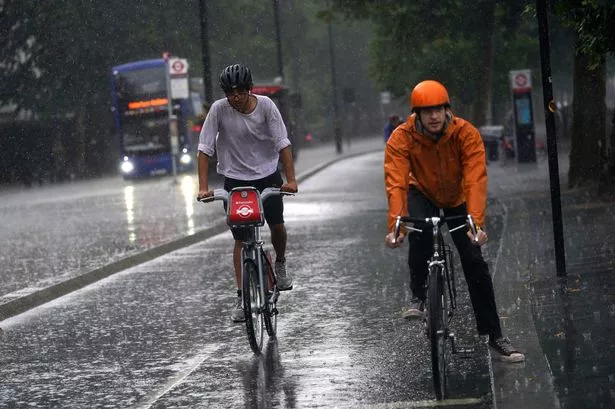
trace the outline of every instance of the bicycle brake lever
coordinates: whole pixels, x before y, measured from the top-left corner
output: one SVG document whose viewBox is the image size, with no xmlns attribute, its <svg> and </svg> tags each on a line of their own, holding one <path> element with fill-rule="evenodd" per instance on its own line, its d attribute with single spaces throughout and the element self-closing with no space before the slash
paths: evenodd
<svg viewBox="0 0 615 409">
<path fill-rule="evenodd" d="M 478 232 L 474 223 L 472 216 L 468 214 L 467 219 L 470 229 L 471 232 L 474 237 L 474 242 L 478 242 L 477 232 L 478 234 Z"/>
<path fill-rule="evenodd" d="M 397 216 L 394 228 L 394 235 L 392 243 L 395 244 L 397 243 L 397 238 L 399 234 L 401 222 L 401 220 L 400 216 Z"/>
</svg>

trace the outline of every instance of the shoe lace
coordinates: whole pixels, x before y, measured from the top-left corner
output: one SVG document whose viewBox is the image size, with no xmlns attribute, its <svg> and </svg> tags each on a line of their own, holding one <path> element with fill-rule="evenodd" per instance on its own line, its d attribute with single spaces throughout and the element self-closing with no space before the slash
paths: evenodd
<svg viewBox="0 0 615 409">
<path fill-rule="evenodd" d="M 513 346 L 508 338 L 501 338 L 497 340 L 496 339 L 495 343 L 501 350 L 508 354 L 512 353 L 517 352 Z"/>
<path fill-rule="evenodd" d="M 235 305 L 235 309 L 243 309 L 242 301 L 241 297 L 237 297 Z"/>
<path fill-rule="evenodd" d="M 275 264 L 275 268 L 276 274 L 280 277 L 286 277 L 286 270 L 285 263 L 280 261 L 276 261 Z"/>
</svg>

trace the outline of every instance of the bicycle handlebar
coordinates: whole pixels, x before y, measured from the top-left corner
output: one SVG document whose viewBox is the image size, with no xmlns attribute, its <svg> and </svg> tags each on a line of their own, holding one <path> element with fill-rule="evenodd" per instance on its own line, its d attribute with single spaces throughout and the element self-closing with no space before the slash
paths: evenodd
<svg viewBox="0 0 615 409">
<path fill-rule="evenodd" d="M 215 189 L 212 196 L 206 197 L 197 200 L 204 203 L 209 203 L 217 200 L 221 200 L 226 205 L 228 202 L 229 194 L 230 193 L 223 189 Z M 264 203 L 269 197 L 278 195 L 283 196 L 294 196 L 294 193 L 283 191 L 279 188 L 268 187 L 263 190 L 260 194 L 261 201 Z"/>
<path fill-rule="evenodd" d="M 457 215 L 459 216 L 441 217 L 415 218 L 407 216 L 397 216 L 394 229 L 393 243 L 395 244 L 402 224 L 407 223 L 411 223 L 418 224 L 423 226 L 440 227 L 446 222 L 454 220 L 466 219 L 466 223 L 449 230 L 451 232 L 455 231 L 466 226 L 468 226 L 476 240 L 477 231 L 472 216 L 468 214 L 467 216 Z M 405 226 L 407 229 L 419 232 L 423 231 L 422 229 L 409 226 Z"/>
</svg>

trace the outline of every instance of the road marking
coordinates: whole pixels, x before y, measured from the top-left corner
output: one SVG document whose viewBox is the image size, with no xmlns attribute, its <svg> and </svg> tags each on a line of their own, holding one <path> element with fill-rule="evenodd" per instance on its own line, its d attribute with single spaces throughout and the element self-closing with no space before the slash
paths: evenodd
<svg viewBox="0 0 615 409">
<path fill-rule="evenodd" d="M 352 406 L 361 409 L 397 409 L 420 408 L 428 408 L 449 407 L 484 404 L 485 400 L 481 398 L 463 398 L 459 399 L 446 399 L 438 401 L 436 400 L 410 401 L 403 401 L 370 405 Z"/>
<path fill-rule="evenodd" d="M 149 409 L 162 397 L 178 386 L 197 369 L 199 368 L 204 361 L 219 353 L 217 352 L 222 349 L 222 345 L 216 345 L 210 346 L 197 355 L 185 361 L 188 367 L 184 370 L 180 371 L 159 388 L 158 387 L 158 392 L 153 392 L 145 396 L 140 403 L 134 406 L 135 409 Z"/>
</svg>

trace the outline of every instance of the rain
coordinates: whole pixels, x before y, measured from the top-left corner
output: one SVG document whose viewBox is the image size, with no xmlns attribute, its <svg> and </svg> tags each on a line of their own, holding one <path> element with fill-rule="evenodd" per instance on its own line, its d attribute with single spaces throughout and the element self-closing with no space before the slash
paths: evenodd
<svg viewBox="0 0 615 409">
<path fill-rule="evenodd" d="M 615 40 L 608 22 L 615 18 L 615 5 L 597 0 L 574 4 L 568 2 L 480 0 L 474 3 L 417 1 L 319 0 L 226 1 L 50 2 L 0 0 L 0 308 L 0 408 L 408 408 L 431 407 L 486 408 L 610 408 L 615 398 L 615 251 L 610 242 L 615 222 Z M 447 124 L 459 118 L 476 132 L 487 178 L 485 231 L 489 240 L 481 248 L 491 276 L 502 334 L 526 356 L 524 362 L 503 362 L 478 329 L 472 301 L 458 252 L 452 251 L 456 302 L 447 331 L 446 389 L 441 400 L 434 389 L 428 321 L 406 317 L 413 300 L 406 242 L 397 250 L 385 246 L 389 208 L 384 164 L 423 113 L 412 111 L 412 93 L 423 80 L 438 80 L 448 90 Z M 245 324 L 230 320 L 236 293 L 232 256 L 233 240 L 221 202 L 198 202 L 204 122 L 217 105 L 232 98 L 221 89 L 220 72 L 232 63 L 248 65 L 252 76 L 251 94 L 271 98 L 284 124 L 299 192 L 284 198 L 287 268 L 294 280 L 293 290 L 279 292 L 276 336 L 265 335 L 261 353 L 251 350 Z M 225 178 L 214 154 L 208 163 L 208 189 L 223 189 Z M 264 247 L 273 252 L 272 236 L 266 225 L 261 228 Z M 441 158 L 434 176 L 453 166 Z M 288 180 L 282 153 L 277 170 Z M 472 187 L 464 185 L 464 199 L 470 204 Z M 444 227 L 444 240 L 454 248 L 450 233 Z"/>
</svg>

